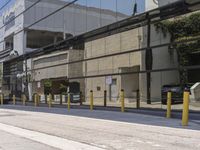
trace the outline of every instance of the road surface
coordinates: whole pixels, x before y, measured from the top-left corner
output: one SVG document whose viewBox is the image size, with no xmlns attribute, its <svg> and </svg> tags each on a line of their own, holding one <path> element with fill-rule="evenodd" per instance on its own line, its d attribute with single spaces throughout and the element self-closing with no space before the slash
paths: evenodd
<svg viewBox="0 0 200 150">
<path fill-rule="evenodd" d="M 0 149 L 5 150 L 55 150 L 59 149 L 70 150 L 170 150 L 200 150 L 200 125 L 198 121 L 190 121 L 189 127 L 181 127 L 181 120 L 175 119 L 167 119 L 163 117 L 159 117 L 132 113 L 127 113 L 103 111 L 95 111 L 72 109 L 70 112 L 62 108 L 58 109 L 54 108 L 37 108 L 26 106 L 0 106 Z"/>
</svg>

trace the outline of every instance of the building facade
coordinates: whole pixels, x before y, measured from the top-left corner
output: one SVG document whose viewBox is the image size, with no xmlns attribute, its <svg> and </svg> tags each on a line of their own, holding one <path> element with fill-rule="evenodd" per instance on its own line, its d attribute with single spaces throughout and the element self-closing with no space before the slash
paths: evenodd
<svg viewBox="0 0 200 150">
<path fill-rule="evenodd" d="M 86 91 L 86 95 L 89 97 L 90 90 L 93 90 L 96 97 L 103 98 L 104 96 L 104 90 L 106 90 L 108 94 L 108 98 L 111 100 L 119 100 L 120 92 L 121 88 L 125 90 L 125 96 L 127 100 L 135 100 L 137 91 L 138 89 L 140 92 L 140 99 L 147 101 L 146 92 L 146 83 L 147 81 L 145 73 L 131 73 L 127 75 L 118 75 L 102 77 L 90 78 L 85 80 Z M 146 34 L 144 28 L 137 29 L 131 30 L 114 35 L 92 41 L 85 43 L 85 59 L 89 58 L 122 52 L 139 49 L 147 46 L 146 38 Z M 85 63 L 86 67 L 85 66 L 84 74 L 88 76 L 106 74 L 125 73 L 144 71 L 146 70 L 145 65 L 145 51 L 138 51 L 125 54 L 88 61 Z M 172 84 L 179 84 L 179 73 L 175 71 L 169 71 L 167 72 L 162 72 L 152 73 L 151 78 L 151 101 L 161 100 L 161 89 L 163 85 Z M 171 68 L 178 65 L 177 57 L 175 53 L 171 54 L 168 50 L 168 47 L 161 47 L 163 48 L 153 49 L 153 69 Z M 164 38 L 162 33 L 157 33 L 154 27 L 152 27 L 152 38 L 151 42 L 152 46 L 162 44 L 169 42 L 169 38 Z"/>
<path fill-rule="evenodd" d="M 69 1 L 55 0 L 44 0 L 29 9 L 29 10 L 12 21 L 10 20 L 35 3 L 37 0 L 17 0 L 9 9 L 2 14 L 2 21 L 0 25 L 5 26 L 0 30 L 1 38 L 4 42 L 0 43 L 0 54 L 2 62 L 16 55 L 21 55 L 32 52 L 47 45 L 56 43 L 65 39 L 91 31 L 107 25 L 127 18 L 133 15 L 147 11 L 166 4 L 166 1 L 132 0 L 80 0 L 76 3 L 66 7 L 50 17 L 44 18 L 56 10 L 68 4 Z M 146 55 L 144 51 L 133 52 L 121 55 L 94 60 L 72 65 L 62 65 L 63 62 L 69 62 L 77 59 L 85 59 L 137 49 L 143 48 L 147 46 L 147 27 L 143 27 L 101 38 L 94 40 L 87 41 L 84 45 L 84 49 L 72 49 L 65 53 L 60 52 L 54 53 L 31 59 L 25 62 L 4 65 L 7 72 L 15 75 L 6 77 L 5 83 L 8 85 L 6 89 L 12 93 L 12 91 L 23 91 L 25 86 L 30 95 L 35 92 L 45 93 L 44 86 L 44 81 L 49 79 L 56 80 L 64 80 L 70 77 L 75 77 L 83 75 L 88 76 L 92 76 L 106 74 L 136 72 L 146 70 L 146 63 L 145 59 Z M 106 90 L 110 100 L 119 100 L 119 91 L 124 88 L 126 99 L 130 101 L 136 97 L 136 91 L 140 91 L 140 99 L 147 100 L 147 76 L 143 73 L 136 73 L 134 74 L 101 77 L 91 78 L 74 82 L 79 82 L 81 91 L 85 91 L 86 98 L 89 96 L 89 91 L 93 89 L 94 95 L 98 98 L 103 98 L 103 91 Z M 168 84 L 178 84 L 179 80 L 178 72 L 170 71 L 172 72 L 165 72 L 153 73 L 151 76 L 151 99 L 160 99 L 162 86 Z M 153 69 L 169 68 L 178 65 L 176 53 L 172 53 L 168 51 L 168 47 L 161 48 L 152 50 L 153 62 Z M 151 28 L 151 46 L 169 42 L 170 36 L 164 37 L 162 33 L 158 33 L 153 25 Z M 27 70 L 27 65 L 30 70 L 34 70 L 31 74 L 29 86 L 23 82 L 27 82 L 23 77 L 23 72 Z M 22 86 L 18 86 L 20 82 L 22 82 Z M 14 71 L 9 69 L 11 68 L 15 68 Z M 57 65 L 52 68 L 51 65 Z M 19 75 L 22 78 L 18 79 Z"/>
<path fill-rule="evenodd" d="M 92 0 L 80 0 L 76 3 L 71 5 L 67 6 L 69 4 L 70 0 L 41 0 L 38 4 L 36 0 L 16 0 L 6 9 L 5 9 L 1 15 L 0 24 L 0 40 L 3 42 L 0 42 L 0 50 L 1 62 L 3 62 L 17 56 L 32 52 L 47 45 L 56 43 L 65 39 L 87 32 L 129 17 L 133 15 L 134 11 L 134 5 L 136 1 L 132 0 L 127 0 L 126 2 L 119 0 L 110 0 L 109 2 L 104 0 L 96 0 L 95 2 Z M 5 76 L 3 84 L 5 90 L 13 93 L 13 91 L 20 91 L 24 92 L 24 87 L 28 88 L 27 87 L 27 83 L 25 86 L 26 79 L 21 78 L 26 75 L 24 73 L 29 65 L 29 69 L 34 69 L 31 61 L 25 61 L 23 62 L 7 63 L 3 63 L 4 69 L 7 75 Z M 68 6 L 56 13 L 52 15 L 49 15 L 53 12 L 63 7 Z M 69 72 L 74 72 L 74 67 L 71 67 Z M 41 80 L 43 80 L 42 75 L 37 74 Z M 68 77 L 68 73 L 62 75 Z M 137 13 L 142 10 L 141 6 L 140 9 Z M 19 82 L 22 82 L 22 85 L 20 86 Z M 44 76 L 48 79 L 50 77 Z M 28 11 L 22 12 L 27 9 Z M 34 76 L 35 79 L 38 78 Z"/>
<path fill-rule="evenodd" d="M 31 6 L 38 1 L 36 0 L 16 0 L 13 4 L 2 13 L 0 24 L 1 28 L 0 32 L 1 36 L 1 41 L 5 41 L 0 43 L 0 51 L 11 50 L 17 51 L 18 55 L 21 55 L 25 53 L 30 52 L 38 48 L 40 48 L 49 44 L 55 43 L 71 36 L 75 36 L 101 27 L 106 25 L 129 17 L 129 15 L 119 12 L 115 10 L 103 9 L 103 2 L 101 3 L 102 7 L 98 7 L 98 2 L 94 3 L 94 4 L 88 0 L 86 1 L 81 0 L 76 3 L 69 6 L 46 18 L 45 17 L 62 7 L 68 4 L 70 0 L 66 1 L 58 0 L 43 0 L 32 7 Z M 28 8 L 30 9 L 19 16 L 18 16 L 22 12 Z M 17 16 L 19 17 L 15 18 Z"/>
<path fill-rule="evenodd" d="M 86 76 L 90 76 L 123 73 L 128 73 L 127 75 L 117 75 L 101 77 L 97 77 L 89 78 L 85 80 L 85 92 L 87 97 L 89 97 L 90 90 L 93 90 L 96 100 L 104 98 L 104 90 L 106 90 L 108 99 L 112 101 L 112 100 L 117 101 L 120 99 L 120 91 L 122 88 L 125 92 L 125 97 L 128 102 L 135 101 L 138 90 L 140 92 L 140 100 L 147 101 L 147 77 L 146 73 L 129 73 L 130 72 L 141 72 L 146 70 L 146 55 L 145 51 L 137 51 L 115 56 L 107 57 L 96 60 L 87 61 L 85 64 L 85 68 L 84 73 Z M 100 56 L 104 56 L 121 52 L 127 52 L 125 51 L 135 50 L 147 47 L 147 26 L 135 29 L 91 41 L 85 43 L 85 57 L 86 59 Z M 161 101 L 161 90 L 163 85 L 175 85 L 179 84 L 179 71 L 167 71 L 165 72 L 159 72 L 151 73 L 150 86 L 150 96 L 151 101 Z M 175 51 L 169 51 L 169 46 L 152 49 L 152 59 L 153 57 L 152 68 L 153 70 L 174 67 L 178 66 L 177 55 Z M 153 46 L 164 44 L 170 42 L 170 35 L 164 36 L 163 33 L 156 31 L 156 28 L 153 24 L 151 27 L 151 38 L 150 45 Z M 157 3 L 152 1 L 152 3 L 146 1 L 147 6 L 145 8 L 148 10 L 155 8 Z M 160 6 L 166 5 L 165 3 L 159 2 Z"/>
</svg>

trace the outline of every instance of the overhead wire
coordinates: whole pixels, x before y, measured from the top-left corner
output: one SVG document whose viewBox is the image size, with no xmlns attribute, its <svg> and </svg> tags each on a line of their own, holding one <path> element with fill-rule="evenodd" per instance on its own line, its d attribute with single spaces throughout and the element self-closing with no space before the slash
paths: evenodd
<svg viewBox="0 0 200 150">
<path fill-rule="evenodd" d="M 26 30 L 38 23 L 55 14 L 61 10 L 77 2 L 79 0 L 74 0 L 70 2 L 67 2 L 67 4 L 58 9 L 47 15 L 43 17 L 31 24 L 26 27 Z M 15 19 L 26 12 L 27 11 L 40 2 L 42 0 L 39 0 L 33 4 L 21 13 L 15 17 Z M 24 31 L 25 30 L 24 28 L 14 33 L 13 36 L 18 34 Z M 0 40 L 0 43 L 2 43 L 6 40 L 2 40 L 1 42 Z M 14 20 L 14 17 L 13 19 L 8 22 L 10 22 Z M 5 28 L 5 25 L 0 28 L 1 30 L 4 26 Z"/>
<path fill-rule="evenodd" d="M 4 5 L 0 7 L 0 11 L 4 9 L 12 0 L 8 0 L 5 4 L 2 4 Z"/>
<path fill-rule="evenodd" d="M 0 30 L 4 28 L 4 27 L 10 23 L 15 20 L 23 14 L 29 10 L 43 0 L 39 0 L 37 1 L 30 6 L 26 9 L 20 13 L 16 16 L 12 18 L 2 26 L 1 25 Z"/>
</svg>

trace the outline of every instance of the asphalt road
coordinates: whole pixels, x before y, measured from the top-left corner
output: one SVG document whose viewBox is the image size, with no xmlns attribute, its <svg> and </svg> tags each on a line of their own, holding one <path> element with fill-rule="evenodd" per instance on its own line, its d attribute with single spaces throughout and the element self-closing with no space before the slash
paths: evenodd
<svg viewBox="0 0 200 150">
<path fill-rule="evenodd" d="M 7 150 L 50 150 L 54 149 L 77 150 L 102 150 L 106 149 L 111 150 L 167 150 L 200 150 L 200 125 L 196 122 L 194 120 L 190 122 L 188 127 L 181 127 L 181 120 L 177 119 L 167 119 L 162 117 L 132 113 L 127 113 L 103 111 L 93 111 L 72 109 L 69 113 L 66 109 L 46 108 L 40 108 L 17 106 L 0 106 L 0 149 Z"/>
</svg>

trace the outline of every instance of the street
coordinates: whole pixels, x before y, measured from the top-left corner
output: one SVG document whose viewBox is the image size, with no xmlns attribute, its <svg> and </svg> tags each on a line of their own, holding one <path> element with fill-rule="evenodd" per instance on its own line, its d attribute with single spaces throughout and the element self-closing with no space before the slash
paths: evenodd
<svg viewBox="0 0 200 150">
<path fill-rule="evenodd" d="M 131 113 L 127 113 L 103 111 L 94 110 L 93 112 L 88 110 L 71 109 L 69 113 L 65 108 L 36 108 L 28 106 L 1 106 L 0 113 L 0 131 L 1 133 L 0 148 L 4 150 L 12 150 L 35 149 L 39 150 L 46 149 L 50 150 L 54 149 L 87 150 L 91 149 L 94 150 L 101 150 L 105 149 L 112 150 L 116 149 L 119 150 L 140 150 L 169 149 L 173 150 L 177 149 L 186 150 L 196 150 L 200 149 L 200 145 L 199 141 L 200 137 L 200 124 L 197 122 L 190 121 L 189 127 L 181 127 L 181 120 L 177 119 L 168 119 L 161 117 Z"/>
</svg>

